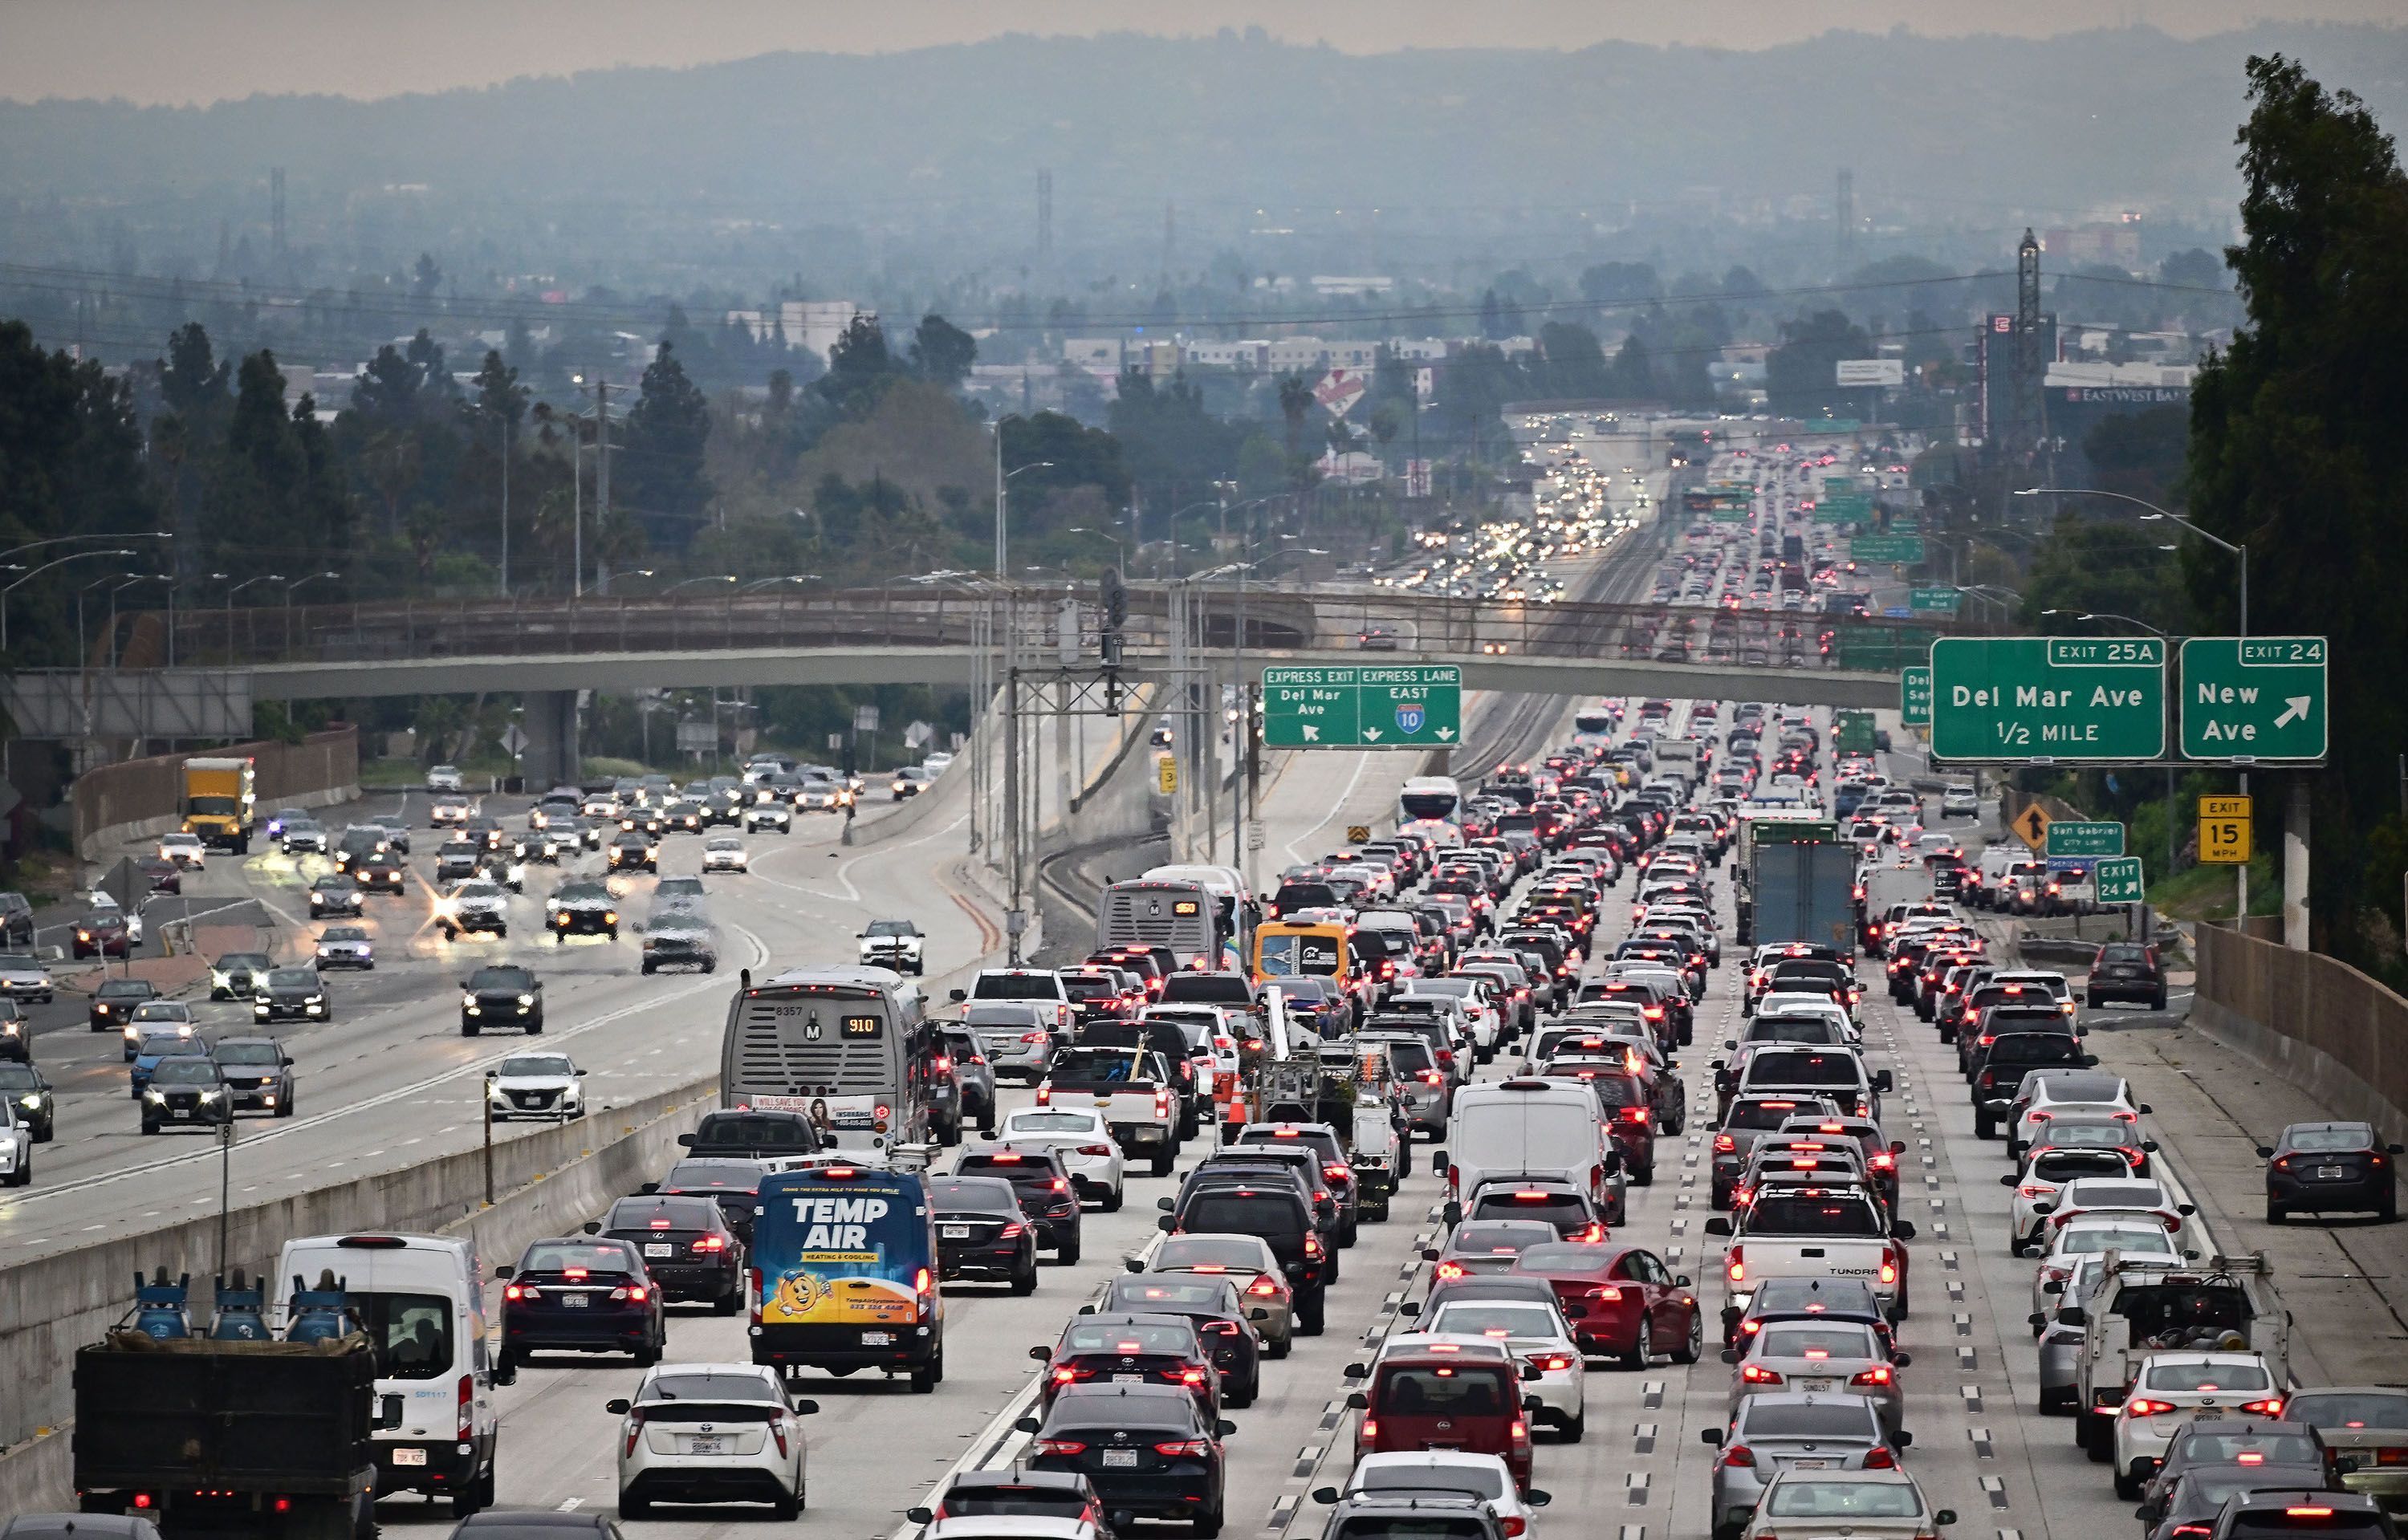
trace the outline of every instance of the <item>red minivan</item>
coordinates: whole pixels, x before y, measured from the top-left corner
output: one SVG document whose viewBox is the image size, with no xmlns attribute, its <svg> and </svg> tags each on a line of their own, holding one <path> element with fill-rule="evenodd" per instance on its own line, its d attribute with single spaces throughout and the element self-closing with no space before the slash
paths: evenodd
<svg viewBox="0 0 2408 1540">
<path fill-rule="evenodd" d="M 1532 1471 L 1532 1443 L 1517 1365 L 1500 1349 L 1482 1344 L 1432 1343 L 1398 1351 L 1373 1364 L 1369 1388 L 1349 1394 L 1348 1405 L 1364 1412 L 1356 1431 L 1356 1458 L 1369 1453 L 1452 1449 L 1497 1455 L 1504 1460 L 1520 1489 L 1528 1489 Z"/>
</svg>

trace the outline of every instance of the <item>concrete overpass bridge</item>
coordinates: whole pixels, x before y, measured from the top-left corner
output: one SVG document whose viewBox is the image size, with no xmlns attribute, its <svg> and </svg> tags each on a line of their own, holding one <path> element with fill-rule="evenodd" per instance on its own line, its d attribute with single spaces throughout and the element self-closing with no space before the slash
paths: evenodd
<svg viewBox="0 0 2408 1540">
<path fill-rule="evenodd" d="M 1055 657 L 1057 605 L 1068 596 L 1094 605 L 1093 588 L 1022 587 L 1009 596 L 925 587 L 811 592 L 783 586 L 751 593 L 621 597 L 481 599 L 179 612 L 174 623 L 179 659 L 247 677 L 252 699 L 340 699 L 503 691 L 524 696 L 530 777 L 566 776 L 574 769 L 577 692 L 789 684 L 965 684 L 1008 625 L 1023 656 L 1041 664 Z M 1862 707 L 1895 705 L 1899 665 L 1924 658 L 1929 638 L 1956 626 L 1787 612 L 1601 602 L 1535 604 L 1327 586 L 1250 588 L 1241 600 L 1247 673 L 1266 663 L 1456 662 L 1469 688 L 1548 694 L 1682 695 Z M 1186 597 L 1191 663 L 1226 671 L 1235 664 L 1241 602 L 1233 586 L 1193 585 Z M 1169 667 L 1172 597 L 1166 584 L 1131 585 L 1125 672 L 1140 678 Z"/>
</svg>

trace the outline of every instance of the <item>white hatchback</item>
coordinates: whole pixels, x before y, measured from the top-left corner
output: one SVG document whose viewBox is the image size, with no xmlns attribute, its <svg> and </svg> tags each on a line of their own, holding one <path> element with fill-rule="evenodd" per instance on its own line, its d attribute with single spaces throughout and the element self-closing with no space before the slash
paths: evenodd
<svg viewBox="0 0 2408 1540">
<path fill-rule="evenodd" d="M 2285 1399 L 2263 1358 L 2252 1352 L 2188 1352 L 2152 1353 L 2141 1362 L 2133 1386 L 2114 1421 L 2114 1488 L 2119 1498 L 2136 1501 L 2149 1476 L 2155 1473 L 2174 1438 L 2195 1419 L 2278 1418 Z"/>
<path fill-rule="evenodd" d="M 686 1363 L 649 1369 L 633 1399 L 609 1401 L 605 1408 L 622 1419 L 618 1476 L 618 1512 L 623 1520 L 647 1518 L 654 1502 L 768 1504 L 778 1519 L 792 1522 L 805 1505 L 809 1460 L 799 1419 L 818 1413 L 817 1402 L 790 1398 L 777 1369 L 744 1363 Z"/>
<path fill-rule="evenodd" d="M 1005 1115 L 993 1140 L 980 1147 L 1051 1149 L 1058 1153 L 1072 1181 L 1075 1193 L 1082 1201 L 1094 1200 L 1107 1212 L 1120 1209 L 1124 1197 L 1125 1160 L 1102 1111 L 1090 1107 L 1034 1106 L 1014 1109 Z"/>
<path fill-rule="evenodd" d="M 2030 1306 L 2032 1314 L 2048 1310 L 2054 1305 L 2051 1284 L 2060 1290 L 2071 1272 L 2073 1258 L 2116 1250 L 2128 1260 L 2154 1260 L 2172 1266 L 2185 1260 L 2175 1240 L 2154 1217 L 2109 1213 L 2074 1218 L 2052 1235 L 2035 1275 Z"/>
<path fill-rule="evenodd" d="M 1498 1516 L 1505 1540 L 1526 1540 L 1534 1532 L 1538 1508 L 1548 1499 L 1546 1492 L 1521 1492 L 1500 1455 L 1435 1447 L 1424 1450 L 1374 1453 L 1360 1458 L 1345 1486 L 1350 1491 L 1462 1492 L 1486 1504 Z M 1450 1527 L 1441 1520 L 1431 1527 L 1444 1533 Z"/>
</svg>

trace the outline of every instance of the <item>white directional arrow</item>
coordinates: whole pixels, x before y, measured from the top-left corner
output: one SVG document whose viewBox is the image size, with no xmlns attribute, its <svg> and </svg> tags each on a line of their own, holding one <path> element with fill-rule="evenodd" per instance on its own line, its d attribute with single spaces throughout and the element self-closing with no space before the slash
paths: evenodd
<svg viewBox="0 0 2408 1540">
<path fill-rule="evenodd" d="M 1373 728 L 1363 729 L 1362 736 L 1368 741 L 1376 741 L 1381 735 L 1380 730 Z"/>
<path fill-rule="evenodd" d="M 1315 742 L 1319 740 L 1319 731 L 1317 726 L 1309 723 L 1301 725 L 1301 731 L 1304 740 L 1308 742 Z"/>
<path fill-rule="evenodd" d="M 1436 735 L 1442 740 L 1451 740 L 1455 734 L 1455 729 L 1442 728 L 1436 731 Z"/>
<path fill-rule="evenodd" d="M 2308 696 L 2286 697 L 2286 709 L 2274 720 L 2272 726 L 2279 727 L 2286 725 L 2295 720 L 2304 720 L 2308 715 L 2313 703 L 2313 697 Z"/>
</svg>

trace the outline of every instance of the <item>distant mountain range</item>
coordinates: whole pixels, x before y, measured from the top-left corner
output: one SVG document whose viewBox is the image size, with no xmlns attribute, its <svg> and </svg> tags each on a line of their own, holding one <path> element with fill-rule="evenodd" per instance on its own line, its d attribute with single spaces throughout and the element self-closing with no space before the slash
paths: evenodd
<svg viewBox="0 0 2408 1540">
<path fill-rule="evenodd" d="M 1877 218 L 1942 222 L 2072 218 L 2104 207 L 2204 208 L 2231 202 L 2244 57 L 2274 50 L 2296 55 L 2330 86 L 2357 89 L 2395 129 L 2408 121 L 2408 29 L 2273 23 L 2188 42 L 2143 27 L 2028 40 L 1835 34 L 1762 51 L 1607 45 L 1564 53 L 1483 50 L 1356 55 L 1229 34 L 1201 39 L 1016 37 L 879 56 L 781 54 L 682 70 L 630 68 L 366 103 L 316 96 L 258 97 L 192 109 L 80 100 L 0 105 L 0 230 L 52 202 L 83 209 L 236 195 L 261 200 L 269 166 L 287 167 L 296 221 L 394 197 L 426 198 L 472 240 L 479 212 L 568 203 L 684 218 L 735 239 L 748 221 L 850 225 L 924 240 L 954 232 L 987 257 L 1033 243 L 1036 171 L 1051 169 L 1063 245 L 1082 226 L 1157 227 L 1170 200 L 1193 264 L 1214 238 L 1312 220 L 1511 229 L 1541 215 L 1572 229 L 1808 196 L 1828 210 L 1837 167 L 1853 168 L 1857 208 Z"/>
</svg>

